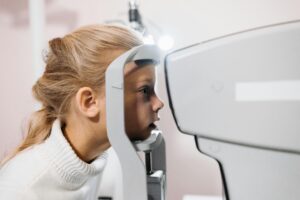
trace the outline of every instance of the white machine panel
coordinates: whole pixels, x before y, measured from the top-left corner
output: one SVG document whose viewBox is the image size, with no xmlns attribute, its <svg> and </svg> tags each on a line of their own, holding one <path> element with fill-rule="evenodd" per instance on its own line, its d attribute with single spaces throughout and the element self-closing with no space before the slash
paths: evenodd
<svg viewBox="0 0 300 200">
<path fill-rule="evenodd" d="M 165 66 L 168 91 L 171 107 L 178 127 L 182 132 L 205 138 L 263 148 L 280 150 L 296 153 L 300 153 L 300 20 L 294 22 L 279 24 L 234 34 L 208 41 L 171 53 L 166 57 Z"/>
</svg>

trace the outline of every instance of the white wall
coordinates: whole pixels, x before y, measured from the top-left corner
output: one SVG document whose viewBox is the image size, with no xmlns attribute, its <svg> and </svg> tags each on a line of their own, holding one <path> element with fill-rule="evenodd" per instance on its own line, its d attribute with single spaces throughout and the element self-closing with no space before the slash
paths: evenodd
<svg viewBox="0 0 300 200">
<path fill-rule="evenodd" d="M 140 9 L 144 17 L 145 23 L 152 27 L 155 33 L 155 25 L 175 38 L 175 48 L 177 48 L 219 36 L 255 27 L 300 18 L 300 0 L 229 0 L 225 1 L 213 0 L 153 0 L 149 1 L 140 0 Z M 33 111 L 35 103 L 31 96 L 31 87 L 35 79 L 35 72 L 33 67 L 31 38 L 29 26 L 28 1 L 6 0 L 0 0 L 0 79 L 1 102 L 0 107 L 0 159 L 21 140 L 21 126 L 26 116 Z M 184 194 L 205 195 L 221 195 L 221 185 L 217 168 L 214 161 L 199 153 L 195 147 L 193 137 L 179 133 L 176 128 L 168 106 L 162 69 L 160 69 L 159 86 L 159 93 L 166 103 L 165 108 L 161 114 L 161 128 L 164 132 L 167 146 L 168 200 L 180 200 Z M 99 23 L 109 20 L 118 19 L 127 20 L 127 0 L 89 0 L 85 1 L 75 0 L 45 0 L 46 16 L 46 25 L 45 36 L 46 40 L 57 36 L 61 36 L 77 27 L 86 24 Z"/>
</svg>

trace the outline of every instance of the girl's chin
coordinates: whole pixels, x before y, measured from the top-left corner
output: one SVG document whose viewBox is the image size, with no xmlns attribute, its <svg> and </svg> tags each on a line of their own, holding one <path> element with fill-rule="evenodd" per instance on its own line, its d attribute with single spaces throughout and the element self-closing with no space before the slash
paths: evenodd
<svg viewBox="0 0 300 200">
<path fill-rule="evenodd" d="M 133 141 L 139 141 L 147 139 L 150 135 L 152 130 L 149 129 L 147 130 L 142 133 L 136 134 L 133 136 L 129 136 L 130 140 Z"/>
</svg>

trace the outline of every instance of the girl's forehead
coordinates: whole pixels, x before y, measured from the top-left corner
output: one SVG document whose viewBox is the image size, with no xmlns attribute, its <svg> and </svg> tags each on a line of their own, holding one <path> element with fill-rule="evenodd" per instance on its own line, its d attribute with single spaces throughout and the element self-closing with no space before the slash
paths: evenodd
<svg viewBox="0 0 300 200">
<path fill-rule="evenodd" d="M 129 63 L 129 65 L 125 66 L 125 80 L 128 82 L 140 82 L 142 81 L 155 82 L 155 65 L 152 64 L 148 64 L 143 66 L 138 66 L 134 63 Z"/>
<path fill-rule="evenodd" d="M 145 73 L 154 72 L 155 74 L 155 65 L 153 64 L 146 64 L 138 66 L 135 62 L 130 62 L 125 65 L 125 67 L 124 72 L 125 76 L 130 76 L 132 74 L 141 73 Z"/>
</svg>

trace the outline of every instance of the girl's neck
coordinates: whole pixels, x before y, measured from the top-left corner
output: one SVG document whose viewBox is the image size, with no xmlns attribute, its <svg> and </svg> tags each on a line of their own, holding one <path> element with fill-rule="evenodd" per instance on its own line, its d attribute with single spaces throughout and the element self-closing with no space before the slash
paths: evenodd
<svg viewBox="0 0 300 200">
<path fill-rule="evenodd" d="M 105 133 L 101 134 L 105 137 L 100 138 L 97 135 L 100 133 L 94 132 L 97 130 L 89 130 L 88 128 L 84 128 L 82 123 L 78 123 L 78 124 L 74 126 L 68 125 L 69 126 L 64 126 L 63 131 L 64 135 L 70 144 L 74 151 L 80 159 L 88 163 L 90 163 L 101 154 L 110 147 L 110 145 Z"/>
</svg>

